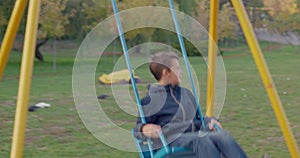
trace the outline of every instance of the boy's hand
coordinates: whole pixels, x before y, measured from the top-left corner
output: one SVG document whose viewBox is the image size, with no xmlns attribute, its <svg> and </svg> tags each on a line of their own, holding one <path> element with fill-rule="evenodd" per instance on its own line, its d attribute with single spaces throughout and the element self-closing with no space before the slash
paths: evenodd
<svg viewBox="0 0 300 158">
<path fill-rule="evenodd" d="M 161 132 L 161 127 L 159 125 L 153 124 L 147 124 L 143 126 L 142 129 L 142 133 L 146 136 L 150 138 L 159 138 L 159 132 Z"/>
<path fill-rule="evenodd" d="M 216 131 L 217 130 L 215 126 L 218 126 L 221 130 L 222 128 L 222 127 L 218 120 L 216 118 L 212 117 L 207 117 L 205 118 L 207 121 L 207 123 L 209 130 L 214 131 Z"/>
</svg>

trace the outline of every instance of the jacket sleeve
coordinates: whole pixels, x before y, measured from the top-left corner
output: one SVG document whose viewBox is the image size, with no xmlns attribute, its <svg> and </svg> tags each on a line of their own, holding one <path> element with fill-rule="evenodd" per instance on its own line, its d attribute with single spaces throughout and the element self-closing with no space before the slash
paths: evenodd
<svg viewBox="0 0 300 158">
<path fill-rule="evenodd" d="M 134 128 L 134 137 L 138 138 L 139 139 L 146 139 L 147 138 L 142 132 L 142 127 L 146 124 L 143 124 L 140 117 L 137 118 L 136 126 Z"/>
<path fill-rule="evenodd" d="M 139 113 L 137 118 L 136 125 L 134 128 L 134 136 L 139 139 L 146 139 L 147 137 L 142 133 L 142 129 L 145 124 L 150 123 L 155 123 L 156 115 L 150 115 L 147 109 L 148 108 L 150 108 L 146 106 L 152 106 L 147 104 L 151 103 L 150 102 L 150 98 L 148 97 L 146 97 L 141 100 L 142 107 L 144 114 L 144 115 L 148 117 L 145 117 L 146 123 L 143 123 L 141 118 Z"/>
<path fill-rule="evenodd" d="M 197 105 L 194 97 L 191 91 L 188 90 L 189 98 L 191 101 L 196 110 L 196 114 L 193 120 L 193 124 L 195 128 L 195 130 L 200 130 L 201 128 L 202 123 L 200 118 L 200 114 L 199 114 Z"/>
</svg>

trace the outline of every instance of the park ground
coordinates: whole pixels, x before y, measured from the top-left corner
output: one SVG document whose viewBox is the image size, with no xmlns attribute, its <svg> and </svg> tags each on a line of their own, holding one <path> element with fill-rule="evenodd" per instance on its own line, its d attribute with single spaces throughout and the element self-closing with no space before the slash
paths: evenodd
<svg viewBox="0 0 300 158">
<path fill-rule="evenodd" d="M 96 157 L 115 158 L 139 157 L 136 153 L 124 152 L 107 146 L 95 138 L 85 127 L 77 113 L 72 94 L 72 76 L 73 64 L 78 47 L 71 42 L 64 42 L 62 47 L 58 46 L 56 56 L 56 69 L 53 68 L 53 55 L 50 50 L 44 48 L 45 62 L 35 61 L 30 98 L 30 105 L 40 102 L 46 102 L 52 104 L 50 108 L 36 110 L 28 113 L 24 151 L 24 158 L 58 158 L 77 157 L 92 158 Z M 252 57 L 247 45 L 241 45 L 230 48 L 222 48 L 227 75 L 227 88 L 225 106 L 220 116 L 220 120 L 222 124 L 242 146 L 250 158 L 261 157 L 265 152 L 273 158 L 281 158 L 290 157 L 284 138 L 281 132 Z M 300 91 L 299 87 L 300 75 L 300 60 L 299 47 L 267 43 L 262 43 L 263 52 L 276 86 L 292 130 L 300 149 Z M 20 67 L 21 53 L 12 51 L 0 86 L 0 157 L 9 157 L 16 105 L 16 100 Z M 104 100 L 99 100 L 108 116 L 121 127 L 130 130 L 134 125 L 136 118 L 125 113 L 116 106 L 109 86 L 103 86 L 95 80 L 97 94 L 107 94 L 108 98 Z M 103 61 L 98 63 L 96 78 L 103 73 L 110 73 L 113 66 L 113 56 L 105 56 Z M 147 67 L 142 65 L 136 72 L 143 82 L 137 86 L 141 89 L 141 95 L 145 94 L 145 86 L 153 81 L 147 72 Z M 201 102 L 204 106 L 206 83 L 206 76 L 199 76 L 201 82 Z M 190 61 L 194 67 L 203 66 L 198 57 L 191 57 Z"/>
</svg>

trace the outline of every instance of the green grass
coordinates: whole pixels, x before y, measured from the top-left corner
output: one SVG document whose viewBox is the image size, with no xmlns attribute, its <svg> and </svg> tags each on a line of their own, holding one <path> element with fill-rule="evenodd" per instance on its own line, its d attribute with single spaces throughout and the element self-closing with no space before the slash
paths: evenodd
<svg viewBox="0 0 300 158">
<path fill-rule="evenodd" d="M 57 55 L 57 68 L 53 71 L 52 56 L 49 52 L 45 54 L 46 61 L 43 63 L 35 62 L 30 99 L 30 105 L 43 101 L 51 104 L 52 107 L 45 109 L 39 109 L 35 112 L 28 112 L 26 131 L 26 139 L 24 149 L 24 157 L 32 158 L 63 157 L 85 157 L 89 158 L 100 157 L 110 158 L 121 157 L 139 157 L 136 153 L 120 151 L 107 146 L 99 141 L 86 129 L 77 112 L 74 103 L 72 91 L 72 71 L 74 58 L 76 53 L 76 49 L 59 49 Z M 246 45 L 234 48 L 224 49 L 224 59 L 227 75 L 227 89 L 225 105 L 220 118 L 222 124 L 232 134 L 245 150 L 249 157 L 260 157 L 263 153 L 267 153 L 273 158 L 289 157 L 289 153 L 260 78 L 253 60 Z M 298 69 L 300 66 L 299 54 L 294 53 L 299 47 L 295 48 L 283 45 L 271 45 L 265 42 L 262 47 L 266 60 L 268 64 L 291 127 L 300 148 L 300 125 L 299 105 L 300 99 L 299 95 L 300 91 L 298 87 L 300 78 Z M 9 157 L 13 127 L 18 83 L 21 54 L 14 51 L 11 55 L 4 74 L 3 79 L 0 83 L 0 143 L 0 157 Z M 134 126 L 135 118 L 122 111 L 115 103 L 110 86 L 104 86 L 96 82 L 96 90 L 97 94 L 106 94 L 110 96 L 105 100 L 101 100 L 100 103 L 111 120 L 124 129 L 130 129 Z M 147 66 L 143 65 L 136 70 L 137 75 L 145 82 L 138 85 L 142 97 L 146 92 L 146 88 L 143 88 L 150 82 L 154 81 L 147 70 Z M 105 61 L 100 62 L 97 68 L 96 76 L 111 72 L 113 65 L 113 57 L 104 57 Z M 204 105 L 205 101 L 206 77 L 204 71 L 199 78 L 201 86 L 201 104 Z M 205 64 L 198 58 L 194 57 L 189 59 L 193 66 L 200 70 L 205 70 Z M 130 95 L 134 98 L 133 94 Z"/>
</svg>

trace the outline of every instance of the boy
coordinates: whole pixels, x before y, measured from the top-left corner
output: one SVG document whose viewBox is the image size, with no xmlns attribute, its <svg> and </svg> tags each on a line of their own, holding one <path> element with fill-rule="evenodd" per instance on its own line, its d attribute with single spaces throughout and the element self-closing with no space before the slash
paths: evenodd
<svg viewBox="0 0 300 158">
<path fill-rule="evenodd" d="M 218 131 L 214 131 L 213 124 L 217 123 L 221 127 L 219 123 L 214 118 L 206 118 L 207 125 L 210 131 L 211 132 L 205 132 L 200 130 L 201 126 L 200 118 L 198 117 L 196 104 L 192 93 L 187 89 L 179 86 L 180 80 L 182 73 L 179 62 L 178 56 L 172 52 L 161 52 L 154 55 L 151 59 L 149 66 L 151 72 L 158 82 L 158 84 L 151 85 L 147 96 L 141 100 L 147 124 L 142 124 L 140 117 L 138 117 L 136 126 L 134 130 L 136 138 L 143 138 L 147 137 L 152 139 L 154 148 L 158 150 L 161 146 L 158 134 L 158 132 L 162 132 L 166 138 L 170 146 L 180 146 L 189 148 L 196 153 L 197 157 L 206 158 L 220 158 L 222 154 L 225 158 L 246 158 L 247 156 L 241 148 L 229 134 L 229 133 L 224 130 Z"/>
</svg>

